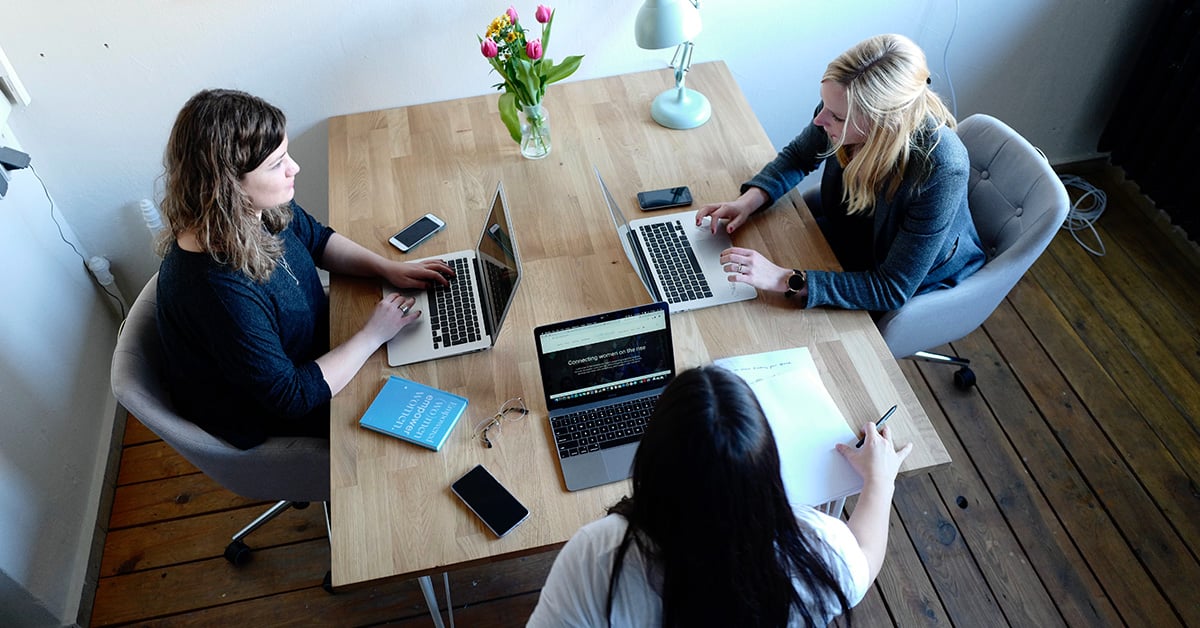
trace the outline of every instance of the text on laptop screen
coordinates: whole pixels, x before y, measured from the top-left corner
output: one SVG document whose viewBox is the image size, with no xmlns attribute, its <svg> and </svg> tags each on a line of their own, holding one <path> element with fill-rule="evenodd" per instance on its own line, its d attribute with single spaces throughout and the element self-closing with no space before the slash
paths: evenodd
<svg viewBox="0 0 1200 628">
<path fill-rule="evenodd" d="M 494 199 L 492 208 L 477 248 L 481 284 L 488 297 L 483 300 L 484 313 L 489 334 L 494 334 L 504 317 L 518 280 L 518 266 L 517 255 L 504 209 L 502 193 L 499 189 Z"/>
<path fill-rule="evenodd" d="M 546 396 L 551 409 L 564 401 L 576 404 L 592 399 L 601 400 L 634 391 L 635 387 L 666 384 L 673 370 L 673 357 L 665 310 L 634 313 L 629 316 L 545 332 L 539 336 Z"/>
</svg>

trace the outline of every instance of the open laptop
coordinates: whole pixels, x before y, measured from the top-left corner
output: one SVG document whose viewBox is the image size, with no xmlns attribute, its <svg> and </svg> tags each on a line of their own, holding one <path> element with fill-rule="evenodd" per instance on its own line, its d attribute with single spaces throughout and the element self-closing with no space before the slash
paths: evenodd
<svg viewBox="0 0 1200 628">
<path fill-rule="evenodd" d="M 723 229 L 714 235 L 708 226 L 695 227 L 695 211 L 657 215 L 628 222 L 594 166 L 595 173 L 626 254 L 653 300 L 668 302 L 671 313 L 753 299 L 757 296 L 756 290 L 748 284 L 730 281 L 720 262 L 720 253 L 733 245 L 729 236 Z"/>
<path fill-rule="evenodd" d="M 650 304 L 537 327 L 534 332 L 546 404 L 566 487 L 573 491 L 630 478 L 632 461 L 647 421 L 662 391 L 675 374 L 669 311 L 666 302 Z"/>
<path fill-rule="evenodd" d="M 486 349 L 494 345 L 515 295 L 521 276 L 521 266 L 502 184 L 498 183 L 490 211 L 482 227 L 476 248 L 428 258 L 443 260 L 457 271 L 449 286 L 438 286 L 422 291 L 400 290 L 389 284 L 384 286 L 384 295 L 401 292 L 417 298 L 413 308 L 421 310 L 423 315 L 403 329 L 387 343 L 388 364 L 393 367 Z"/>
</svg>

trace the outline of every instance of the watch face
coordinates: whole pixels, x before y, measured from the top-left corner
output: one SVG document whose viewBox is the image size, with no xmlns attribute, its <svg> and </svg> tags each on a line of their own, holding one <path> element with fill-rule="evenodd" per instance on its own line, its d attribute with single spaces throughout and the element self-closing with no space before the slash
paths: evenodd
<svg viewBox="0 0 1200 628">
<path fill-rule="evenodd" d="M 804 288 L 805 284 L 804 278 L 801 275 L 793 273 L 788 279 L 788 288 L 794 291 L 798 291 Z"/>
</svg>

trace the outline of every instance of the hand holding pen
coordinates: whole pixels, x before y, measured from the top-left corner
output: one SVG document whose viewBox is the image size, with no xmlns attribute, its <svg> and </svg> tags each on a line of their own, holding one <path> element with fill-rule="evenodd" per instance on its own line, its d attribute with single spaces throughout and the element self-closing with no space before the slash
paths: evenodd
<svg viewBox="0 0 1200 628">
<path fill-rule="evenodd" d="M 886 422 L 894 413 L 897 409 L 898 405 L 893 405 L 875 424 L 875 430 L 881 430 Z M 861 448 L 865 442 L 866 436 L 864 432 L 864 436 L 859 440 L 855 446 L 857 448 Z"/>
<path fill-rule="evenodd" d="M 909 443 L 897 449 L 891 440 L 890 426 L 884 424 L 896 410 L 895 405 L 873 425 L 869 423 L 864 426 L 864 436 L 855 446 L 845 443 L 838 443 L 837 449 L 867 482 L 882 482 L 890 486 L 904 460 L 912 452 L 913 444 Z M 867 434 L 867 430 L 877 430 L 876 434 Z"/>
</svg>

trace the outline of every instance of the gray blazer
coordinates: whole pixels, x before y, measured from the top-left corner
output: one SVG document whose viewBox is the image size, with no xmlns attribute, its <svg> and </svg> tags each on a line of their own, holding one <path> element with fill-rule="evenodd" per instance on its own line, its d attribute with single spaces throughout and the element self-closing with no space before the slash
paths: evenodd
<svg viewBox="0 0 1200 628">
<path fill-rule="evenodd" d="M 858 309 L 882 312 L 900 308 L 911 296 L 954 285 L 977 270 L 987 261 L 967 205 L 969 166 L 966 149 L 953 130 L 931 125 L 922 135 L 905 177 L 890 202 L 882 192 L 875 201 L 872 243 L 862 243 L 872 249 L 874 265 L 870 270 L 852 272 L 808 271 L 808 307 L 827 305 L 847 309 Z M 743 193 L 750 186 L 761 188 L 774 203 L 824 162 L 821 190 L 826 216 L 835 220 L 846 215 L 846 207 L 841 202 L 843 169 L 834 155 L 823 159 L 819 155 L 829 147 L 826 132 L 812 123 L 741 189 Z M 933 145 L 927 159 L 919 155 Z"/>
</svg>

